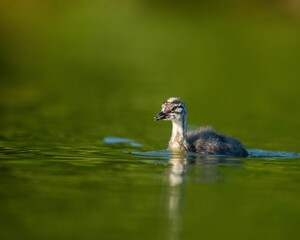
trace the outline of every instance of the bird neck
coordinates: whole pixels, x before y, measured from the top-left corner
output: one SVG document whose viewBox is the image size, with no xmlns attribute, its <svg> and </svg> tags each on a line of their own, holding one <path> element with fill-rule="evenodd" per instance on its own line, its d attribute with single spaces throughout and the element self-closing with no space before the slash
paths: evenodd
<svg viewBox="0 0 300 240">
<path fill-rule="evenodd" d="M 171 138 L 169 142 L 169 149 L 172 150 L 186 150 L 188 149 L 187 140 L 186 142 L 187 128 L 187 119 L 185 118 L 182 120 L 173 120 L 172 123 L 172 133 Z"/>
</svg>

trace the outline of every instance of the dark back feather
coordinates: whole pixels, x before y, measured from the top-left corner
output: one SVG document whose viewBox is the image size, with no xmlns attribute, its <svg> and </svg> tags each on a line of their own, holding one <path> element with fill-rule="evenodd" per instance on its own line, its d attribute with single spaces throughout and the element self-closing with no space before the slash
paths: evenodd
<svg viewBox="0 0 300 240">
<path fill-rule="evenodd" d="M 197 130 L 188 132 L 187 135 L 187 141 L 189 146 L 189 150 L 197 153 L 204 154 L 227 155 L 244 157 L 248 155 L 247 151 L 246 151 L 241 143 L 237 140 L 231 137 L 226 136 L 216 132 L 213 128 L 209 127 L 202 127 Z"/>
</svg>

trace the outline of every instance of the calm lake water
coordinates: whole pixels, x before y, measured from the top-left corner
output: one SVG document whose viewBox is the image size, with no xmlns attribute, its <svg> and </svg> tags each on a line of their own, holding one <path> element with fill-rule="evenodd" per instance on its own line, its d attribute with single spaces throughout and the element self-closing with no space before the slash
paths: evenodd
<svg viewBox="0 0 300 240">
<path fill-rule="evenodd" d="M 170 129 L 170 124 L 153 122 L 152 118 L 154 112 L 148 111 L 142 113 L 127 109 L 124 119 L 117 114 L 117 124 L 108 120 L 100 122 L 94 120 L 46 119 L 35 119 L 25 113 L 6 114 L 8 123 L 2 120 L 0 157 L 1 199 L 1 239 L 137 239 L 181 239 L 295 239 L 299 232 L 299 208 L 300 154 L 273 150 L 250 150 L 250 157 L 242 159 L 196 156 L 180 156 L 161 149 L 165 148 Z M 263 135 L 250 129 L 242 137 L 245 143 L 257 137 L 257 147 L 276 144 L 271 135 L 267 145 L 258 139 Z M 136 139 L 122 138 L 135 135 Z"/>
<path fill-rule="evenodd" d="M 196 14 L 175 9 L 165 9 L 148 3 L 143 7 L 132 0 L 128 7 L 100 3 L 87 3 L 59 6 L 32 3 L 27 13 L 22 11 L 1 11 L 5 20 L 0 26 L 4 36 L 1 41 L 0 138 L 0 239 L 184 239 L 273 240 L 300 239 L 300 133 L 299 129 L 300 43 L 299 20 L 286 14 L 257 12 L 243 15 L 227 13 Z M 171 130 L 170 122 L 154 122 L 153 118 L 160 110 L 161 103 L 171 96 L 177 96 L 187 103 L 190 129 L 210 124 L 219 131 L 240 139 L 251 153 L 248 158 L 230 158 L 170 153 L 166 149 Z"/>
</svg>

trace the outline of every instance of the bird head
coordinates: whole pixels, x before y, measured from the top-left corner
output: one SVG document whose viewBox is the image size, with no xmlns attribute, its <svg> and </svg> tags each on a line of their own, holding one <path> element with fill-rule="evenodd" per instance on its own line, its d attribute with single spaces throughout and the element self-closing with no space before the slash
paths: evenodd
<svg viewBox="0 0 300 240">
<path fill-rule="evenodd" d="M 154 119 L 156 120 L 154 121 L 163 120 L 172 120 L 170 121 L 176 120 L 181 121 L 183 120 L 185 116 L 187 111 L 186 110 L 185 104 L 180 100 L 180 98 L 175 97 L 171 97 L 163 103 L 162 106 L 161 112 L 156 115 Z"/>
</svg>

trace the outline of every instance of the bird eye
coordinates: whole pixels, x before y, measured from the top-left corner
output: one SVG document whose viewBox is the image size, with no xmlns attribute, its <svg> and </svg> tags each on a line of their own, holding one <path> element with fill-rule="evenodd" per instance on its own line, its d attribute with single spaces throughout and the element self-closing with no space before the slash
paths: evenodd
<svg viewBox="0 0 300 240">
<path fill-rule="evenodd" d="M 177 106 L 174 106 L 172 109 L 172 111 L 176 110 L 177 108 Z"/>
</svg>

